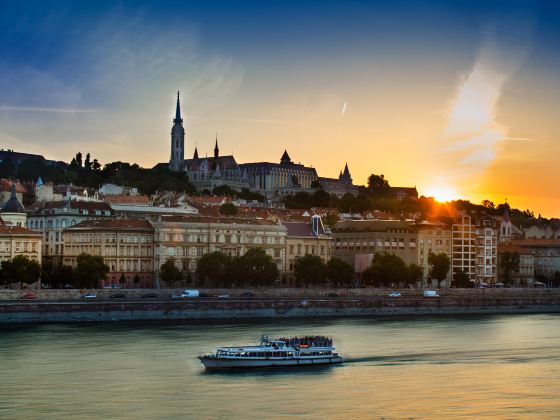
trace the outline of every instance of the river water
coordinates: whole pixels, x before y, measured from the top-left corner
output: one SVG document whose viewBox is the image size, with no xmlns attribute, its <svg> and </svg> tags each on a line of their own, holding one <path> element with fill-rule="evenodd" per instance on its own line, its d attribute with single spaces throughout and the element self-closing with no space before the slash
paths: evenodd
<svg viewBox="0 0 560 420">
<path fill-rule="evenodd" d="M 472 317 L 312 319 L 270 321 L 106 324 L 61 324 L 3 327 L 0 331 L 0 418 L 54 418 L 111 418 L 132 419 L 155 418 L 286 418 L 300 416 L 308 418 L 454 418 L 560 418 L 560 315 L 519 315 Z M 276 336 L 299 335 L 332 335 L 339 351 L 348 359 L 342 366 L 283 371 L 260 371 L 236 373 L 205 373 L 195 356 L 221 345 L 255 343 L 262 333 Z"/>
</svg>

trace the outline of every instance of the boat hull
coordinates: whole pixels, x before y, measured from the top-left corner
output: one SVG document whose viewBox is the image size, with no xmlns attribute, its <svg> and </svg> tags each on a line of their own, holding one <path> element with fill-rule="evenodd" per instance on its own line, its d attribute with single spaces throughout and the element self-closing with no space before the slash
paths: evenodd
<svg viewBox="0 0 560 420">
<path fill-rule="evenodd" d="M 198 357 L 207 370 L 217 369 L 232 369 L 255 368 L 282 367 L 290 367 L 320 365 L 328 365 L 339 364 L 343 362 L 342 357 L 338 356 L 315 358 L 311 357 L 307 358 L 273 359 L 252 359 L 242 358 L 244 359 L 205 357 Z"/>
</svg>

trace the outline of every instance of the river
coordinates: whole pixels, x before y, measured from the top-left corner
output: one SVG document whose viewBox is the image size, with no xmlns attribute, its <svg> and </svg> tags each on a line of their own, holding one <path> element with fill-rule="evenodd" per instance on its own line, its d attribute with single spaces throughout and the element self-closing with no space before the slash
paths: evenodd
<svg viewBox="0 0 560 420">
<path fill-rule="evenodd" d="M 510 315 L 471 317 L 306 319 L 266 321 L 100 324 L 54 324 L 0 327 L 0 419 L 118 418 L 123 419 L 164 418 L 282 418 L 300 416 L 308 418 L 408 418 L 560 418 L 560 315 Z M 338 349 L 348 361 L 343 365 L 324 368 L 307 368 L 303 370 L 205 373 L 196 356 L 220 345 L 254 343 L 263 333 L 275 336 L 318 334 L 333 336 Z"/>
</svg>

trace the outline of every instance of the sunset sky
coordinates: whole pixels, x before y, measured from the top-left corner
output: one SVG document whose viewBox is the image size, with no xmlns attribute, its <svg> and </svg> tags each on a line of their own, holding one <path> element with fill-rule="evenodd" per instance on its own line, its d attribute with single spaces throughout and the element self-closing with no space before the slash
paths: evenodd
<svg viewBox="0 0 560 420">
<path fill-rule="evenodd" d="M 371 173 L 384 174 L 394 186 L 417 186 L 419 192 L 445 199 L 462 197 L 478 202 L 486 198 L 550 216 L 560 217 L 560 1 L 393 0 L 389 1 L 119 1 L 2 1 L 0 17 L 0 146 L 43 155 L 47 158 L 69 161 L 76 152 L 89 152 L 103 163 L 118 160 L 134 162 L 149 167 L 169 159 L 170 131 L 177 89 L 181 94 L 188 158 L 197 144 L 200 155 L 211 154 L 216 131 L 222 154 L 234 154 L 238 162 L 278 161 L 286 148 L 294 161 L 316 167 L 321 176 L 337 176 L 347 161 L 355 183 L 363 184 Z"/>
</svg>

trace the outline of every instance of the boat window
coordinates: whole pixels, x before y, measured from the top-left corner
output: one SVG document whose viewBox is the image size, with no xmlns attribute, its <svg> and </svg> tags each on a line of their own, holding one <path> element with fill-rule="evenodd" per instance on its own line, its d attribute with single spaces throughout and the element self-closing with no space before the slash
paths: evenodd
<svg viewBox="0 0 560 420">
<path fill-rule="evenodd" d="M 258 355 L 258 357 L 265 357 L 265 353 L 263 352 L 259 352 Z"/>
</svg>

